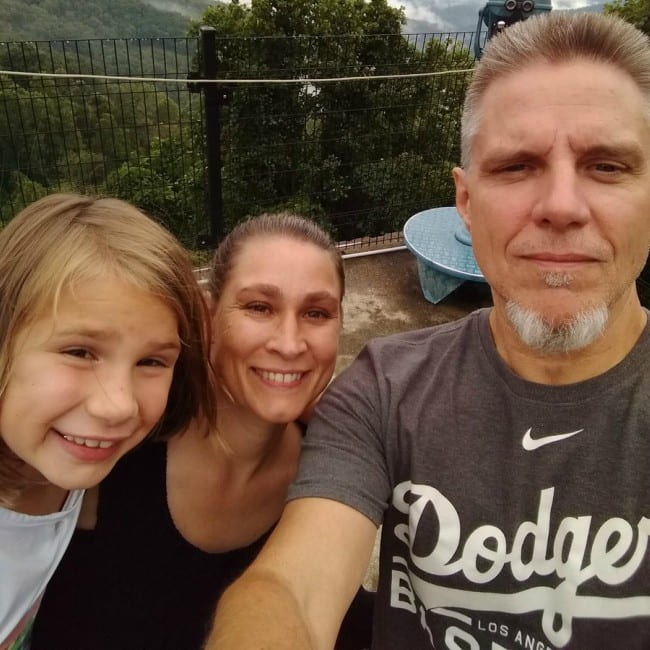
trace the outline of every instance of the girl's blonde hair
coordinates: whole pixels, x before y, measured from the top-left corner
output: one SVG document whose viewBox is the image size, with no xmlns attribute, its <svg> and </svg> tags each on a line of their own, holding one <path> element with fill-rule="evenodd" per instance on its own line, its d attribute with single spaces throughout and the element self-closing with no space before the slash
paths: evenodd
<svg viewBox="0 0 650 650">
<path fill-rule="evenodd" d="M 39 200 L 23 209 L 0 233 L 0 404 L 11 376 L 13 352 L 17 334 L 49 309 L 54 317 L 62 291 L 84 281 L 110 276 L 152 293 L 171 309 L 177 320 L 182 349 L 175 367 L 166 409 L 153 433 L 167 437 L 184 429 L 194 416 L 203 416 L 209 423 L 215 420 L 215 399 L 214 382 L 209 365 L 209 340 L 207 307 L 195 278 L 187 253 L 170 233 L 135 207 L 121 200 L 89 197 L 73 194 L 54 194 Z M 22 475 L 23 463 L 2 443 L 0 431 L 0 503 L 26 486 Z"/>
</svg>

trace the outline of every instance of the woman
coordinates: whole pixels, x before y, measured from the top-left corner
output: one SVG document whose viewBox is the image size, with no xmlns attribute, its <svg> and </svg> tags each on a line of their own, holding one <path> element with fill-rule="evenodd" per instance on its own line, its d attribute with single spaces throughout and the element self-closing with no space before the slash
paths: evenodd
<svg viewBox="0 0 650 650">
<path fill-rule="evenodd" d="M 296 473 L 303 431 L 299 418 L 319 396 L 333 374 L 341 324 L 344 277 L 342 261 L 331 240 L 317 225 L 303 218 L 283 213 L 257 217 L 235 227 L 216 251 L 209 280 L 213 341 L 212 361 L 218 378 L 218 407 L 216 427 L 197 419 L 186 431 L 163 442 L 148 443 L 125 458 L 103 484 L 86 500 L 72 545 L 46 592 L 34 631 L 32 650 L 59 648 L 69 650 L 201 648 L 220 592 L 253 560 L 282 511 L 288 485 Z"/>
</svg>

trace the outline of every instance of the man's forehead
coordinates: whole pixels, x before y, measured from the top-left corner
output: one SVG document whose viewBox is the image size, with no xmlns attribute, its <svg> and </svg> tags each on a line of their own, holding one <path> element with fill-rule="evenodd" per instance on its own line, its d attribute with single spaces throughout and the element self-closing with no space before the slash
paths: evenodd
<svg viewBox="0 0 650 650">
<path fill-rule="evenodd" d="M 599 146 L 611 146 L 640 139 L 650 143 L 650 123 L 648 119 L 648 103 L 631 77 L 608 64 L 577 60 L 565 64 L 533 63 L 519 71 L 494 80 L 484 95 L 479 112 L 480 125 L 476 141 L 489 142 L 492 147 L 527 143 L 550 147 L 557 138 L 564 136 L 577 149 Z"/>
<path fill-rule="evenodd" d="M 488 105 L 501 95 L 508 94 L 511 101 L 525 103 L 537 92 L 543 97 L 548 97 L 548 91 L 554 94 L 562 90 L 576 90 L 586 86 L 598 91 L 603 89 L 603 83 L 612 88 L 625 87 L 642 95 L 642 92 L 635 80 L 624 70 L 607 61 L 598 61 L 581 57 L 576 57 L 558 62 L 533 59 L 510 71 L 497 75 L 487 84 L 479 105 Z"/>
</svg>

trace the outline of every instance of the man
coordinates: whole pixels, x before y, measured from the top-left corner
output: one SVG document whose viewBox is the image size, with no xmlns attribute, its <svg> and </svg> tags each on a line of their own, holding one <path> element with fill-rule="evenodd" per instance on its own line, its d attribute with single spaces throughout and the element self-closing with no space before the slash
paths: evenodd
<svg viewBox="0 0 650 650">
<path fill-rule="evenodd" d="M 594 14 L 552 13 L 511 26 L 490 42 L 474 75 L 463 113 L 463 168 L 454 170 L 458 209 L 471 232 L 477 260 L 492 289 L 494 306 L 454 323 L 373 341 L 325 395 L 310 426 L 299 476 L 280 524 L 257 561 L 221 602 L 209 649 L 332 648 L 339 622 L 365 571 L 377 525 L 383 522 L 378 596 L 375 614 L 373 650 L 562 648 L 631 650 L 650 647 L 650 329 L 634 288 L 650 247 L 650 44 L 640 32 L 615 18 Z"/>
</svg>

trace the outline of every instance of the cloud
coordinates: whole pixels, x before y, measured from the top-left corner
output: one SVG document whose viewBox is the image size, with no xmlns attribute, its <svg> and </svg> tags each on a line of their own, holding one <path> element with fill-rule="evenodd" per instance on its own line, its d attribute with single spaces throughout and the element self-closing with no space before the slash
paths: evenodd
<svg viewBox="0 0 650 650">
<path fill-rule="evenodd" d="M 442 17 L 434 11 L 434 6 L 439 3 L 435 2 L 429 2 L 425 4 L 420 4 L 416 1 L 406 0 L 388 0 L 388 4 L 395 7 L 404 7 L 406 15 L 409 19 L 438 23 L 442 22 Z"/>
<path fill-rule="evenodd" d="M 580 0 L 553 0 L 553 9 L 576 9 L 587 6 L 591 3 Z"/>
<path fill-rule="evenodd" d="M 446 9 L 457 3 L 458 5 L 458 0 L 388 0 L 388 4 L 395 7 L 403 6 L 405 10 L 407 17 L 414 20 L 425 20 L 429 22 L 440 22 L 442 19 L 439 11 Z M 592 3 L 592 0 L 552 0 L 553 9 L 574 9 L 584 7 Z M 480 0 L 471 1 L 466 4 L 476 4 L 476 12 L 486 4 Z"/>
</svg>

